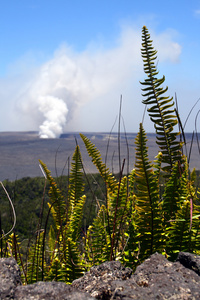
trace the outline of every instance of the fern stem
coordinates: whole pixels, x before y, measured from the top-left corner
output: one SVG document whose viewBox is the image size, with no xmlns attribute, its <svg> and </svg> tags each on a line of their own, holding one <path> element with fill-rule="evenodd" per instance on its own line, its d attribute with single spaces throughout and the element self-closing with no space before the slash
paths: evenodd
<svg viewBox="0 0 200 300">
<path fill-rule="evenodd" d="M 111 253 L 110 260 L 112 261 L 114 259 L 113 255 L 114 243 L 115 237 L 116 223 L 116 219 L 118 207 L 119 198 L 120 190 L 121 183 L 123 171 L 125 163 L 125 158 L 123 161 L 122 168 L 121 168 L 119 181 L 118 188 L 118 192 L 116 202 L 115 208 L 115 212 L 113 226 L 112 238 L 111 245 Z"/>
<path fill-rule="evenodd" d="M 121 124 L 121 117 L 122 101 L 122 96 L 121 94 L 120 103 L 119 114 L 118 129 L 118 150 L 119 166 L 119 175 L 121 172 L 121 167 L 122 169 L 121 162 L 121 149 L 120 140 L 120 136 L 121 128 L 120 130 Z"/>
<path fill-rule="evenodd" d="M 152 56 L 151 58 L 149 52 L 148 47 L 149 41 L 149 36 L 147 36 L 148 32 L 145 26 L 143 28 L 144 39 L 145 41 L 143 44 L 143 45 L 145 49 L 145 54 L 147 58 L 148 66 L 148 76 L 150 79 L 150 84 L 153 91 L 153 96 L 156 101 L 158 109 L 160 114 L 161 120 L 162 120 L 161 125 L 163 129 L 166 145 L 167 146 L 166 149 L 167 150 L 171 168 L 172 168 L 172 157 L 168 140 L 166 132 L 165 123 L 165 121 L 163 117 L 157 95 L 155 88 L 155 83 L 152 68 Z M 156 73 L 157 75 L 157 72 Z"/>
<path fill-rule="evenodd" d="M 153 254 L 153 249 L 154 233 L 154 212 L 152 206 L 151 192 L 150 189 L 149 178 L 147 174 L 147 171 L 145 165 L 145 159 L 143 153 L 144 155 L 143 144 L 143 139 L 141 138 L 140 144 L 141 148 L 141 153 L 143 168 L 145 176 L 145 182 L 147 183 L 147 187 L 150 204 L 151 214 L 151 252 L 149 253 Z M 140 136 L 142 137 L 142 126 L 140 129 Z"/>
</svg>

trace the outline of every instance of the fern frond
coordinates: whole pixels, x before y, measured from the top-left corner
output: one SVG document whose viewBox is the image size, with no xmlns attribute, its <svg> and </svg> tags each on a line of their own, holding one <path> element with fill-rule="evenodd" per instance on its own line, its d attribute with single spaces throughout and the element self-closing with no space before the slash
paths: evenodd
<svg viewBox="0 0 200 300">
<path fill-rule="evenodd" d="M 167 229 L 168 233 L 167 252 L 171 257 L 172 259 L 176 259 L 177 252 L 182 251 L 199 253 L 200 249 L 200 218 L 199 220 L 200 213 L 198 205 L 196 205 L 197 197 L 195 192 L 195 188 L 193 182 L 188 179 L 188 167 L 187 162 L 185 157 L 185 168 L 183 172 L 177 176 L 177 180 L 174 175 L 173 178 L 170 178 L 167 184 L 166 188 L 165 197 L 168 190 L 168 197 L 173 197 L 172 192 L 173 190 L 175 194 L 175 199 L 174 212 L 171 214 L 172 218 L 168 220 L 168 224 L 170 224 Z M 175 188 L 173 185 L 171 193 L 169 190 L 168 184 L 170 182 L 171 187 L 174 179 L 175 182 Z M 167 204 L 167 199 L 163 199 L 165 200 L 164 204 Z M 174 169 L 178 168 L 176 164 Z"/>
<path fill-rule="evenodd" d="M 37 237 L 35 243 L 30 247 L 28 255 L 28 262 L 27 275 L 26 273 L 28 284 L 30 284 L 39 281 L 41 281 L 43 276 L 42 271 L 44 272 L 46 270 L 42 270 L 42 260 L 43 242 L 43 238 L 44 232 L 39 232 Z"/>
<path fill-rule="evenodd" d="M 127 238 L 125 234 L 127 227 L 127 220 L 129 220 L 130 216 L 130 206 L 132 203 L 131 199 L 129 199 L 128 194 L 128 186 L 127 177 L 125 176 L 119 181 L 118 185 L 118 189 L 114 192 L 116 193 L 108 194 L 108 202 L 109 204 L 108 209 L 109 219 L 109 223 L 111 230 L 112 240 L 112 244 L 111 259 L 115 259 L 119 255 L 116 253 L 121 252 L 121 251 L 124 247 L 126 243 Z"/>
<path fill-rule="evenodd" d="M 56 239 L 55 232 L 52 225 L 51 225 L 49 230 L 48 237 L 48 249 L 50 253 L 54 253 L 53 252 L 55 248 Z"/>
<path fill-rule="evenodd" d="M 155 157 L 156 159 L 154 162 L 154 168 L 155 170 L 154 172 L 156 179 L 157 177 L 158 183 L 159 181 L 161 169 L 162 159 L 162 152 L 159 152 L 157 156 Z"/>
<path fill-rule="evenodd" d="M 71 167 L 70 172 L 69 182 L 68 195 L 68 200 L 71 206 L 73 207 L 80 198 L 82 196 L 84 189 L 83 179 L 82 164 L 82 160 L 79 146 L 77 145 L 74 153 L 72 159 Z"/>
<path fill-rule="evenodd" d="M 66 280 L 66 276 L 64 271 L 63 269 L 63 265 L 60 260 L 59 257 L 56 256 L 51 263 L 51 265 L 47 275 L 45 279 L 47 280 L 45 281 L 60 281 L 62 282 Z"/>
<path fill-rule="evenodd" d="M 66 276 L 65 282 L 69 284 L 73 282 L 72 281 L 82 276 L 83 276 L 84 269 L 83 264 L 82 258 L 79 251 L 77 249 L 77 244 L 69 237 L 67 240 L 66 255 L 66 259 L 64 263 L 64 268 Z"/>
<path fill-rule="evenodd" d="M 110 216 L 110 222 L 113 221 L 114 221 L 114 214 L 115 216 L 116 222 L 120 222 L 120 219 L 125 217 L 123 216 L 126 215 L 127 203 L 128 198 L 127 191 L 127 178 L 125 175 L 120 182 L 118 184 L 118 189 L 116 189 L 114 193 L 108 193 L 108 205 Z"/>
<path fill-rule="evenodd" d="M 171 172 L 173 164 L 177 161 L 181 161 L 181 150 L 182 146 L 181 142 L 177 140 L 177 136 L 181 133 L 177 132 L 174 132 L 174 127 L 178 122 L 175 111 L 174 106 L 173 97 L 170 98 L 164 94 L 168 91 L 168 87 L 164 88 L 162 86 L 165 80 L 164 76 L 160 79 L 157 78 L 158 72 L 155 63 L 157 51 L 153 48 L 152 44 L 152 40 L 150 40 L 150 35 L 145 25 L 142 30 L 142 47 L 141 51 L 144 65 L 144 71 L 147 75 L 147 79 L 140 83 L 145 87 L 141 90 L 144 92 L 143 96 L 147 99 L 142 102 L 149 106 L 148 110 L 150 118 L 154 123 L 157 135 L 157 143 L 162 151 L 163 157 L 163 161 L 164 165 L 163 170 L 169 173 Z"/>
<path fill-rule="evenodd" d="M 93 164 L 96 166 L 100 174 L 104 180 L 107 185 L 107 187 L 111 192 L 115 191 L 116 187 L 117 187 L 117 183 L 114 177 L 107 167 L 102 161 L 101 155 L 100 152 L 91 141 L 87 137 L 82 134 L 80 134 L 81 137 L 86 147 L 87 151 L 89 155 L 92 159 Z"/>
<path fill-rule="evenodd" d="M 57 230 L 58 231 L 60 231 L 60 229 L 66 222 L 66 204 L 60 191 L 55 181 L 51 175 L 51 173 L 48 169 L 46 165 L 40 160 L 39 159 L 40 164 L 42 167 L 50 184 L 49 197 L 50 195 L 50 204 L 49 206 L 53 205 L 52 210 L 54 212 L 53 215 Z"/>
<path fill-rule="evenodd" d="M 145 132 L 143 128 L 142 124 L 140 124 L 140 129 L 135 141 L 136 145 L 136 161 L 135 165 L 136 171 L 136 213 L 135 220 L 138 230 L 139 237 L 140 241 L 141 252 L 140 256 L 142 259 L 155 252 L 156 251 L 162 251 L 163 243 L 163 231 L 162 224 L 163 220 L 161 208 L 159 200 L 159 184 L 154 172 L 152 163 L 149 162 L 148 157 L 148 152 L 146 144 L 147 141 Z"/>
<path fill-rule="evenodd" d="M 92 265 L 96 265 L 106 261 L 110 260 L 111 242 L 111 238 L 109 234 L 108 233 L 107 212 L 107 211 L 104 205 L 102 205 L 99 211 L 97 216 L 94 220 L 92 225 L 88 228 L 86 240 L 86 258 L 90 263 Z"/>
<path fill-rule="evenodd" d="M 84 188 L 83 178 L 82 165 L 82 160 L 80 150 L 78 145 L 77 144 L 72 160 L 69 180 L 68 195 L 68 219 L 66 227 L 66 232 L 67 236 L 72 238 L 73 242 L 74 241 L 78 240 L 79 237 L 83 214 L 83 209 L 85 202 L 86 198 L 83 194 Z"/>
<path fill-rule="evenodd" d="M 192 229 L 191 227 L 190 229 L 190 211 L 191 207 L 190 206 L 191 204 L 189 200 L 185 199 L 182 205 L 178 211 L 177 212 L 174 220 L 169 220 L 171 221 L 171 225 L 168 229 L 168 236 L 169 240 L 167 246 L 167 254 L 170 255 L 170 256 L 173 261 L 176 257 L 178 252 L 182 251 L 189 252 L 194 252 L 200 251 L 200 244 L 199 240 L 200 234 L 200 224 L 199 219 L 193 219 Z"/>
<path fill-rule="evenodd" d="M 45 279 L 47 280 L 62 281 L 68 284 L 71 284 L 73 280 L 77 279 L 83 275 L 84 268 L 82 264 L 82 259 L 80 253 L 77 248 L 76 242 L 75 242 L 70 238 L 68 238 L 66 243 L 66 247 L 65 252 L 65 258 L 64 260 L 62 255 L 61 257 L 58 252 L 55 252 L 55 254 L 50 266 L 48 273 Z"/>
<path fill-rule="evenodd" d="M 126 266 L 131 268 L 134 269 L 136 268 L 140 261 L 139 259 L 140 249 L 140 242 L 138 236 L 137 225 L 136 227 L 134 215 L 137 212 L 133 211 L 133 215 L 131 220 L 127 221 L 128 224 L 126 232 L 127 240 L 126 238 L 126 243 L 122 252 L 122 259 L 121 259 L 123 264 L 126 264 Z"/>
<path fill-rule="evenodd" d="M 180 186 L 180 179 L 181 175 L 179 167 L 180 167 L 179 162 L 176 162 L 173 166 L 172 168 L 171 175 L 165 185 L 164 194 L 163 192 L 162 199 L 162 207 L 164 214 L 165 221 L 175 218 L 177 211 L 180 206 L 180 200 L 179 196 L 180 196 L 179 192 Z"/>
<path fill-rule="evenodd" d="M 76 147 L 72 160 L 69 181 L 67 203 L 65 201 L 55 182 L 45 164 L 40 161 L 40 163 L 50 183 L 50 190 L 49 192 L 51 203 L 48 204 L 51 210 L 56 226 L 57 231 L 56 234 L 56 238 L 53 238 L 53 230 L 50 231 L 48 242 L 49 242 L 49 249 L 51 250 L 52 256 L 50 264 L 50 269 L 47 278 L 54 278 L 55 280 L 64 281 L 70 283 L 82 274 L 82 261 L 79 242 L 80 242 L 80 235 L 83 213 L 83 209 L 86 197 L 82 195 L 84 189 L 81 156 L 79 146 Z"/>
<path fill-rule="evenodd" d="M 83 210 L 86 199 L 86 197 L 84 194 L 77 202 L 76 204 L 71 212 L 70 216 L 69 221 L 66 225 L 66 235 L 72 239 L 75 242 L 79 240 L 81 228 L 83 215 Z"/>
</svg>

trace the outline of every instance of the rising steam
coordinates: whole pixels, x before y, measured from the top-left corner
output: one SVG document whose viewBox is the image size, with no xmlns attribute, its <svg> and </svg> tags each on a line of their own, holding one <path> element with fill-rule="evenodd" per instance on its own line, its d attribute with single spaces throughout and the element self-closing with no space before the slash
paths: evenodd
<svg viewBox="0 0 200 300">
<path fill-rule="evenodd" d="M 40 130 L 39 129 L 39 134 L 41 138 L 55 138 L 61 134 L 62 130 L 66 123 L 66 118 L 68 111 L 67 105 L 66 104 L 63 100 L 56 97 L 50 96 L 45 96 L 47 97 L 42 97 L 38 100 L 40 101 L 39 109 L 43 114 L 45 118 L 44 122 L 39 126 Z"/>
</svg>

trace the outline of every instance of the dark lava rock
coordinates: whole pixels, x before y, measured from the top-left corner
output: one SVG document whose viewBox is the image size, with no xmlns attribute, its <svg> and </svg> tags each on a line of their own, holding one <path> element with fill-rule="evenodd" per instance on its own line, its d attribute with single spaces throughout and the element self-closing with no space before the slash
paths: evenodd
<svg viewBox="0 0 200 300">
<path fill-rule="evenodd" d="M 10 258 L 0 259 L 0 300 L 6 299 L 35 300 L 59 300 L 89 300 L 96 299 L 109 300 L 119 299 L 128 300 L 132 299 L 143 300 L 161 299 L 172 300 L 179 299 L 186 300 L 190 300 L 200 299 L 200 285 L 199 266 L 200 257 L 189 253 L 185 253 L 181 252 L 178 257 L 176 262 L 170 262 L 165 257 L 160 254 L 156 253 L 151 256 L 138 267 L 133 275 L 130 268 L 123 267 L 120 262 L 114 261 L 110 262 L 106 262 L 98 266 L 94 266 L 82 277 L 74 281 L 71 286 L 61 282 L 39 282 L 24 286 L 21 285 L 20 274 L 19 268 L 14 259 Z"/>
<path fill-rule="evenodd" d="M 186 252 L 181 252 L 178 254 L 177 261 L 178 261 L 184 266 L 192 270 L 198 274 L 199 276 L 200 274 L 200 256 Z"/>
<path fill-rule="evenodd" d="M 90 295 L 85 293 L 79 292 L 74 289 L 69 285 L 68 285 L 63 282 L 37 282 L 37 283 L 24 286 L 16 288 L 15 297 L 14 299 L 19 300 L 73 300 L 80 300 L 78 299 L 87 300 L 91 300 L 95 298 L 90 297 Z"/>
<path fill-rule="evenodd" d="M 78 289 L 79 290 L 87 292 L 93 297 L 97 298 L 98 299 L 110 299 L 113 295 L 112 282 L 116 280 L 124 281 L 131 277 L 132 271 L 130 268 L 126 268 L 122 266 L 120 262 L 116 261 L 112 261 L 110 262 L 106 262 L 98 266 L 95 266 L 91 268 L 89 272 L 88 272 L 82 277 L 74 281 L 73 280 L 72 286 Z"/>
<path fill-rule="evenodd" d="M 169 261 L 163 256 L 161 254 L 155 253 L 148 259 L 144 261 L 141 265 L 137 267 L 136 271 L 131 278 L 137 285 L 141 287 L 143 291 L 149 299 L 200 299 L 200 277 L 194 272 L 186 268 L 178 262 L 173 263 Z M 138 293 L 138 298 L 136 297 L 135 299 L 142 299 Z"/>
<path fill-rule="evenodd" d="M 20 274 L 20 269 L 16 262 L 13 258 L 0 258 L 0 299 L 13 299 L 13 297 L 15 290 L 18 285 L 22 285 Z"/>
<path fill-rule="evenodd" d="M 178 262 L 173 263 L 168 261 L 162 254 L 155 253 L 137 268 L 134 274 L 129 278 L 131 276 L 114 276 L 114 272 L 118 274 L 130 274 L 128 269 L 124 268 L 116 262 L 107 262 L 97 267 L 94 267 L 81 278 L 74 281 L 71 285 L 82 291 L 89 292 L 90 295 L 98 299 L 147 299 L 181 299 L 200 299 L 200 277 L 194 272 L 186 268 Z M 116 267 L 112 272 L 112 266 Z M 118 272 L 116 269 L 117 265 L 119 268 Z"/>
</svg>

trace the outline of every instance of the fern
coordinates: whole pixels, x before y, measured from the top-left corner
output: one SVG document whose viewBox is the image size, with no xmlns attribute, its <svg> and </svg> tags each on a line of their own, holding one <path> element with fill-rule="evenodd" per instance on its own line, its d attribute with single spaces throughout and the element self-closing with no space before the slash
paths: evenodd
<svg viewBox="0 0 200 300">
<path fill-rule="evenodd" d="M 133 169 L 129 175 L 128 178 L 129 183 L 128 192 L 128 196 L 127 209 L 128 213 L 126 221 L 125 220 L 126 228 L 124 234 L 126 237 L 126 242 L 123 246 L 121 261 L 127 266 L 132 268 L 134 270 L 139 262 L 140 244 L 138 237 L 137 224 L 136 226 L 137 215 L 136 206 L 137 200 L 135 188 L 136 180 L 136 169 Z"/>
<path fill-rule="evenodd" d="M 125 176 L 119 181 L 118 185 L 118 189 L 116 189 L 115 193 L 112 194 L 108 196 L 109 213 L 110 215 L 109 219 L 110 223 L 110 226 L 112 230 L 112 236 L 111 259 L 115 259 L 117 256 L 117 252 L 121 251 L 124 246 L 126 242 L 127 237 L 125 236 L 126 226 L 126 222 L 129 216 L 129 207 L 128 203 L 129 203 L 127 188 L 127 177 Z"/>
<path fill-rule="evenodd" d="M 77 251 L 77 244 L 70 238 L 68 238 L 67 241 L 66 255 L 66 259 L 64 265 L 65 272 L 66 274 L 66 278 L 65 282 L 68 283 L 72 283 L 72 281 L 82 276 L 83 276 L 84 270 L 84 265 L 79 251 Z"/>
<path fill-rule="evenodd" d="M 40 161 L 47 178 L 50 183 L 50 189 L 49 193 L 51 202 L 49 206 L 55 222 L 56 228 L 56 239 L 52 228 L 49 234 L 48 246 L 51 251 L 52 256 L 50 260 L 49 273 L 45 276 L 48 278 L 55 278 L 55 280 L 64 281 L 70 283 L 82 274 L 83 266 L 80 249 L 79 241 L 82 222 L 83 210 L 86 198 L 83 194 L 84 186 L 83 182 L 82 161 L 78 144 L 73 155 L 69 179 L 69 182 L 67 198 L 67 203 L 65 200 L 45 164 Z"/>
<path fill-rule="evenodd" d="M 125 251 L 129 234 L 127 233 L 131 217 L 132 219 L 131 208 L 133 196 L 129 197 L 128 192 L 128 177 L 120 175 L 119 181 L 117 181 L 107 167 L 102 161 L 100 152 L 90 140 L 81 134 L 81 136 L 84 142 L 89 155 L 91 157 L 94 164 L 96 166 L 105 182 L 107 187 L 106 206 L 102 206 L 97 217 L 88 231 L 86 242 L 86 247 L 89 252 L 89 260 L 95 262 L 102 262 L 106 260 L 114 260 L 125 255 Z M 134 185 L 133 173 L 132 175 L 131 184 Z M 90 246 L 92 250 L 88 250 Z"/>
<path fill-rule="evenodd" d="M 117 183 L 114 177 L 107 167 L 102 161 L 101 155 L 100 152 L 95 146 L 87 137 L 82 134 L 80 134 L 81 137 L 85 145 L 89 155 L 92 159 L 93 164 L 96 166 L 99 172 L 107 185 L 107 187 L 111 192 L 115 191 L 116 187 L 117 187 Z"/>
<path fill-rule="evenodd" d="M 165 221 L 169 221 L 171 219 L 175 218 L 175 215 L 180 205 L 180 192 L 179 194 L 180 188 L 180 180 L 181 176 L 179 163 L 177 161 L 173 166 L 171 173 L 171 175 L 165 185 L 165 187 L 163 195 L 162 194 L 163 201 L 162 203 L 165 220 Z"/>
<path fill-rule="evenodd" d="M 177 252 L 182 251 L 186 251 L 199 253 L 200 249 L 200 243 L 199 239 L 200 235 L 200 228 L 199 211 L 198 207 L 195 203 L 197 199 L 192 181 L 188 180 L 188 172 L 187 163 L 185 169 L 182 173 L 178 180 L 179 186 L 178 184 L 176 195 L 177 205 L 174 211 L 173 218 L 167 222 L 171 225 L 167 228 L 169 241 L 168 239 L 167 251 L 170 255 L 172 259 L 175 259 Z"/>
<path fill-rule="evenodd" d="M 49 270 L 45 279 L 48 281 L 64 281 L 66 280 L 65 273 L 63 271 L 62 264 L 59 258 L 57 257 L 55 257 L 51 263 L 50 269 Z"/>
<path fill-rule="evenodd" d="M 66 227 L 66 231 L 67 237 L 71 237 L 73 241 L 77 241 L 79 239 L 80 231 L 82 223 L 83 209 L 85 202 L 86 198 L 83 194 L 84 188 L 83 179 L 82 164 L 82 160 L 79 147 L 77 144 L 72 160 L 69 180 L 68 197 L 69 208 L 68 215 L 68 221 Z"/>
<path fill-rule="evenodd" d="M 140 124 L 140 130 L 136 139 L 136 161 L 135 165 L 136 171 L 136 212 L 137 210 L 136 218 L 136 222 L 140 243 L 140 255 L 141 259 L 143 259 L 156 251 L 162 251 L 163 243 L 163 231 L 162 226 L 163 220 L 160 202 L 159 199 L 159 187 L 158 180 L 153 170 L 153 165 L 149 162 L 148 157 L 148 153 L 146 144 L 147 140 L 142 124 Z"/>
<path fill-rule="evenodd" d="M 53 253 L 55 249 L 56 238 L 55 233 L 55 232 L 52 225 L 51 224 L 50 229 L 48 235 L 48 251 L 51 253 Z"/>
<path fill-rule="evenodd" d="M 51 207 L 52 205 L 51 211 L 52 209 L 52 214 L 56 225 L 57 233 L 61 230 L 62 232 L 62 227 L 66 222 L 66 204 L 60 191 L 58 188 L 56 183 L 46 165 L 40 160 L 39 159 L 40 164 L 42 167 L 50 184 L 50 192 L 49 190 L 50 202 L 49 207 Z"/>
<path fill-rule="evenodd" d="M 70 208 L 73 212 L 73 208 L 76 204 L 76 200 L 77 202 L 83 194 L 84 188 L 83 179 L 82 164 L 82 160 L 80 150 L 78 145 L 77 145 L 73 156 L 72 159 L 70 174 L 69 180 L 68 195 L 68 200 L 70 204 Z M 71 214 L 71 210 L 69 213 Z"/>
<path fill-rule="evenodd" d="M 192 205 L 190 201 L 186 199 L 183 203 L 181 207 L 177 212 L 174 220 L 171 220 L 171 225 L 168 229 L 169 235 L 168 233 L 169 239 L 167 246 L 167 252 L 170 256 L 172 260 L 176 259 L 177 253 L 181 251 L 189 252 L 199 254 L 200 252 L 200 244 L 199 240 L 200 236 L 200 222 L 199 218 L 193 218 L 192 226 L 190 229 L 190 215 L 191 205 Z M 194 214 L 199 215 L 199 213 L 195 208 L 195 210 Z"/>
<path fill-rule="evenodd" d="M 92 225 L 88 228 L 86 240 L 86 244 L 85 248 L 86 254 L 86 258 L 88 261 L 90 266 L 94 265 L 99 264 L 108 260 L 110 260 L 111 246 L 111 237 L 108 232 L 107 211 L 104 205 L 102 205 L 99 211 L 97 216 L 94 220 Z"/>
<path fill-rule="evenodd" d="M 82 263 L 82 259 L 79 252 L 77 251 L 77 247 L 76 242 L 75 242 L 70 238 L 68 238 L 66 244 L 66 249 L 64 250 L 66 253 L 65 258 L 63 261 L 63 256 L 58 255 L 58 253 L 56 252 L 51 264 L 50 268 L 46 277 L 46 280 L 63 281 L 68 284 L 71 284 L 73 280 L 74 280 L 82 276 L 84 271 L 84 267 Z"/>
<path fill-rule="evenodd" d="M 71 237 L 73 241 L 77 241 L 79 239 L 80 235 L 81 225 L 82 225 L 83 209 L 85 203 L 86 197 L 84 194 L 79 201 L 78 201 L 71 214 L 70 217 L 69 221 L 66 226 L 67 228 L 67 235 Z"/>
<path fill-rule="evenodd" d="M 28 255 L 29 260 L 28 258 L 27 275 L 26 273 L 28 283 L 30 284 L 42 280 L 43 274 L 41 273 L 45 270 L 42 270 L 42 255 L 43 247 L 42 249 L 43 238 L 44 232 L 39 232 L 36 238 L 36 240 L 34 244 L 30 247 Z"/>
<path fill-rule="evenodd" d="M 180 132 L 174 132 L 174 128 L 178 121 L 175 112 L 173 98 L 164 95 L 168 91 L 168 87 L 164 88 L 162 86 L 165 80 L 165 75 L 160 79 L 157 78 L 158 72 L 155 63 L 157 51 L 153 48 L 147 28 L 144 26 L 142 30 L 142 47 L 141 52 L 144 64 L 144 71 L 147 75 L 147 79 L 143 82 L 140 83 L 145 87 L 141 90 L 144 92 L 143 96 L 147 98 L 142 102 L 149 106 L 148 110 L 150 118 L 153 121 L 157 136 L 157 143 L 159 146 L 163 155 L 163 161 L 164 165 L 163 170 L 170 174 L 174 162 L 179 161 L 181 162 L 181 150 L 182 144 L 176 139 Z"/>
</svg>

